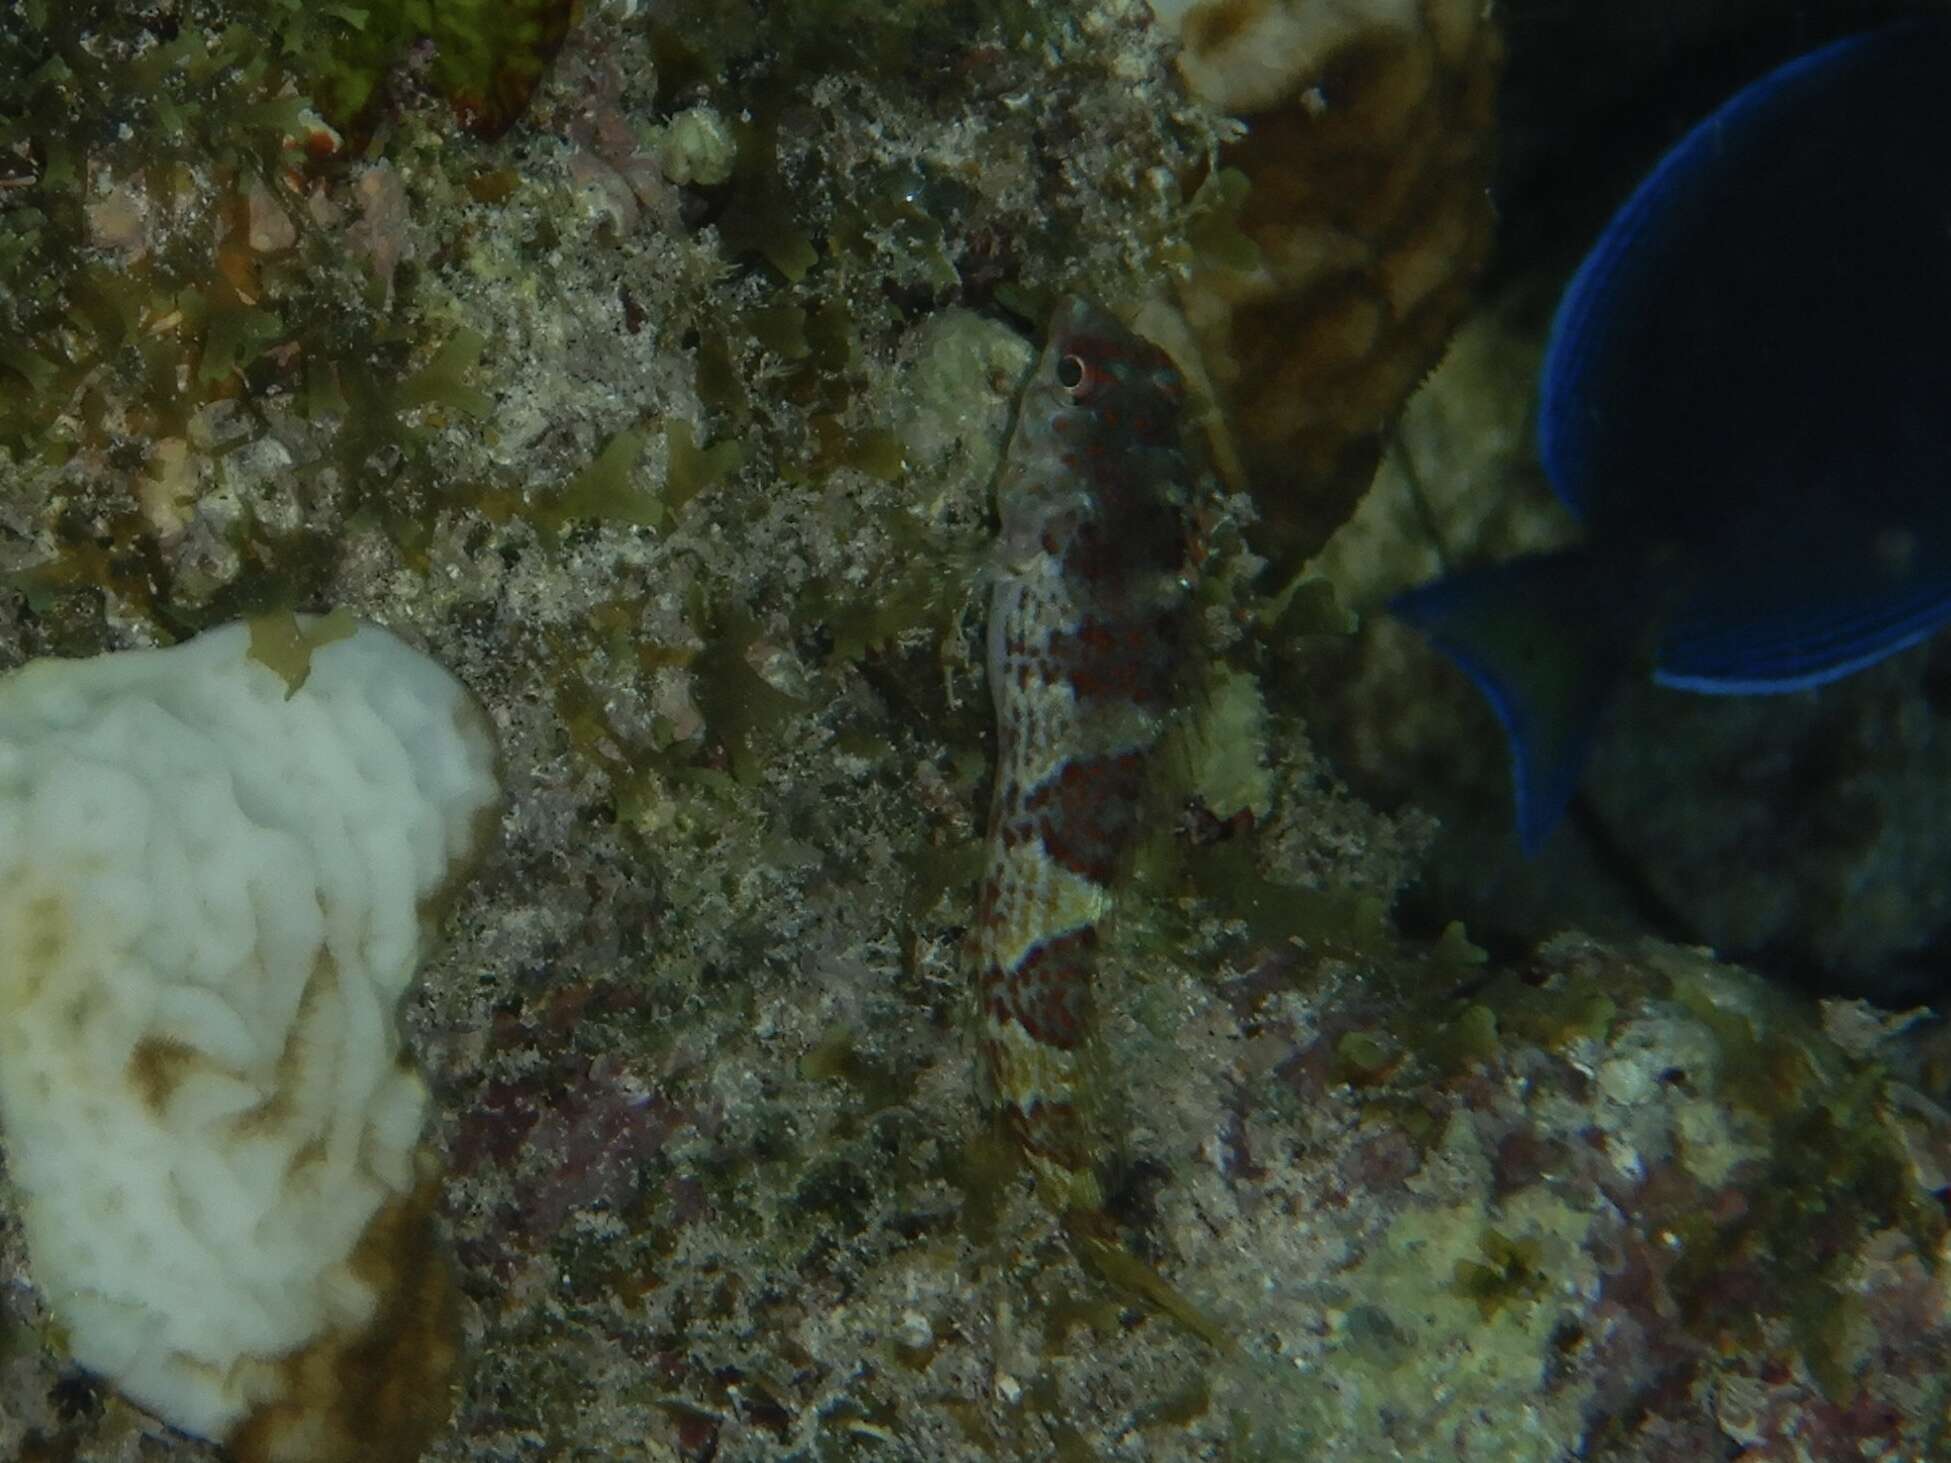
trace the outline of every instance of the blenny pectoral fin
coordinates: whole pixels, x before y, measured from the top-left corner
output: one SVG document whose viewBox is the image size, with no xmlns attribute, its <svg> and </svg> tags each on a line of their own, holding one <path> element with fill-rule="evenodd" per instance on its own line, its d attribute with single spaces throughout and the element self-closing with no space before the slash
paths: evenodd
<svg viewBox="0 0 1951 1463">
<path fill-rule="evenodd" d="M 1573 551 L 1523 559 L 1493 568 L 1456 575 L 1399 595 L 1389 605 L 1391 612 L 1414 627 L 1468 675 L 1490 703 L 1506 733 L 1510 749 L 1519 841 L 1526 855 L 1534 854 L 1562 815 L 1574 792 L 1600 715 L 1615 686 L 1628 671 L 1641 628 L 1630 575 L 1622 575 L 1607 555 Z"/>
</svg>

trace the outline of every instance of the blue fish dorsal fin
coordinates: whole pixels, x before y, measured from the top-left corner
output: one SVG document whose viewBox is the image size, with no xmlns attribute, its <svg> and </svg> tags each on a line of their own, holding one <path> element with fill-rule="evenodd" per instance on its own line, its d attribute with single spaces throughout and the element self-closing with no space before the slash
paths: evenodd
<svg viewBox="0 0 1951 1463">
<path fill-rule="evenodd" d="M 1491 705 L 1506 734 L 1510 753 L 1518 838 L 1526 856 L 1536 853 L 1574 795 L 1602 710 L 1630 665 L 1638 632 L 1634 574 L 1585 550 L 1519 559 L 1497 567 L 1455 575 L 1397 596 L 1388 607 L 1464 671 Z"/>
<path fill-rule="evenodd" d="M 1741 569 L 1728 555 L 1716 556 L 1715 573 L 1680 602 L 1663 626 L 1655 650 L 1654 680 L 1673 688 L 1708 694 L 1773 694 L 1810 689 L 1854 673 L 1928 638 L 1951 620 L 1951 522 L 1932 532 L 1928 517 L 1912 520 L 1924 526 L 1876 526 L 1845 517 L 1829 522 L 1819 513 L 1804 521 L 1796 541 Z"/>
</svg>

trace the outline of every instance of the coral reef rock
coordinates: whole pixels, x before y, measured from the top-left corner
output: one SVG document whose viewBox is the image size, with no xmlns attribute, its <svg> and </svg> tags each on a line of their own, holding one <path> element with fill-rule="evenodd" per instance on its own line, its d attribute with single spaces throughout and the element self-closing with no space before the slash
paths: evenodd
<svg viewBox="0 0 1951 1463">
<path fill-rule="evenodd" d="M 1501 44 L 1488 8 L 1471 0 L 1387 0 L 1378 4 L 1321 4 L 1306 0 L 1154 0 L 1154 11 L 1181 36 L 1180 69 L 1195 97 L 1244 121 L 1242 134 L 1224 147 L 1199 199 L 1212 216 L 1193 237 L 1192 261 L 1179 300 L 1222 415 L 1214 454 L 1224 470 L 1252 485 L 1262 517 L 1257 548 L 1293 568 L 1343 521 L 1375 471 L 1384 431 L 1439 355 L 1467 308 L 1490 247 L 1493 221 L 1488 191 Z"/>
</svg>

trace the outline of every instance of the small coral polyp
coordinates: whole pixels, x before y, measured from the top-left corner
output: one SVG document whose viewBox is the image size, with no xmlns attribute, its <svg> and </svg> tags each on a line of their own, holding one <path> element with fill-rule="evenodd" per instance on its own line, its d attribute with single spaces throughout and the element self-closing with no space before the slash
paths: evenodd
<svg viewBox="0 0 1951 1463">
<path fill-rule="evenodd" d="M 493 743 L 479 708 L 449 672 L 385 631 L 339 618 L 295 621 L 227 626 L 173 648 L 31 663 L 0 682 L 0 1114 L 34 1274 L 78 1361 L 184 1432 L 230 1443 L 241 1459 L 411 1458 L 446 1413 L 455 1352 L 446 1270 L 429 1247 L 434 1172 L 419 1143 L 428 1092 L 403 1051 L 396 1011 L 429 942 L 431 911 L 484 844 L 499 797 Z"/>
</svg>

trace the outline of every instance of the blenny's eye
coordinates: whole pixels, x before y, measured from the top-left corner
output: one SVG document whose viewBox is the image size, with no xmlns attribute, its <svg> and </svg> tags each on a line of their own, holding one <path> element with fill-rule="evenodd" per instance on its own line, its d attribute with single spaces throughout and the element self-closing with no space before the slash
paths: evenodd
<svg viewBox="0 0 1951 1463">
<path fill-rule="evenodd" d="M 1076 355 L 1067 355 L 1059 360 L 1056 367 L 1056 378 L 1060 386 L 1067 391 L 1077 391 L 1084 383 L 1088 373 L 1084 361 Z"/>
</svg>

